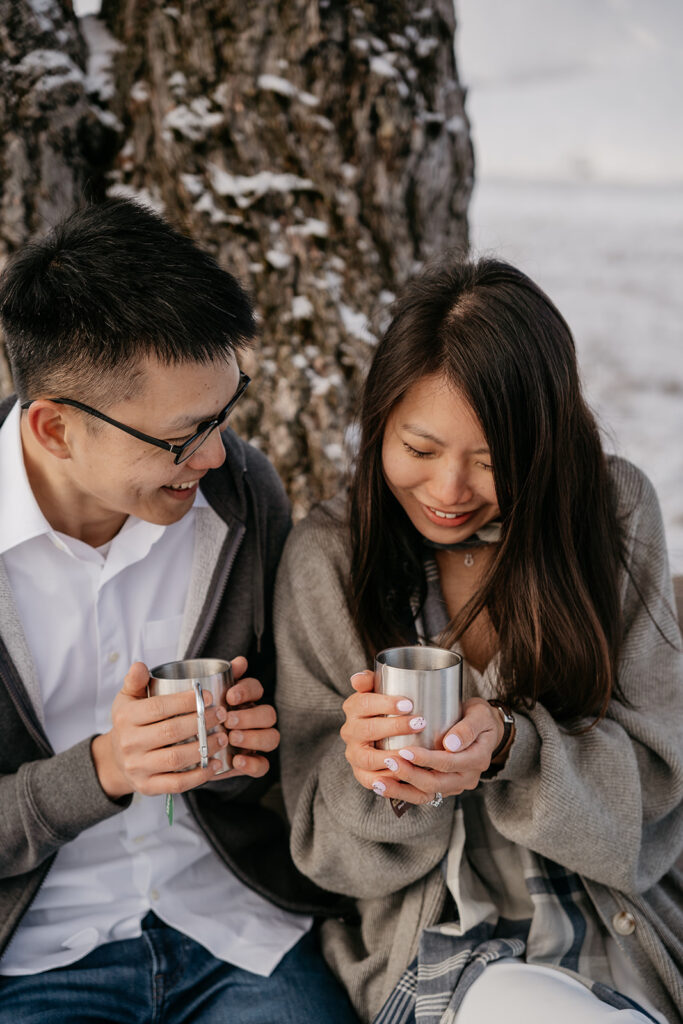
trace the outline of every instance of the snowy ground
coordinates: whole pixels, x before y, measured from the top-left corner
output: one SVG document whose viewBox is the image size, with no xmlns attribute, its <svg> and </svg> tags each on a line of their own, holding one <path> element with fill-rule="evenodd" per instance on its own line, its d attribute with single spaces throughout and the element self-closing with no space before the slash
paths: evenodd
<svg viewBox="0 0 683 1024">
<path fill-rule="evenodd" d="M 479 181 L 470 212 L 474 245 L 479 252 L 495 251 L 523 269 L 546 290 L 574 331 L 586 393 L 603 429 L 607 448 L 632 460 L 648 474 L 657 489 L 662 505 L 672 565 L 677 573 L 683 570 L 683 188 Z"/>
<path fill-rule="evenodd" d="M 683 37 L 683 4 L 678 0 L 462 0 L 454 0 L 457 21 L 456 50 L 460 79 L 470 90 L 469 110 L 477 149 L 477 175 L 478 179 L 595 180 L 632 184 L 683 183 L 683 137 L 680 98 L 683 87 L 681 44 Z"/>
</svg>

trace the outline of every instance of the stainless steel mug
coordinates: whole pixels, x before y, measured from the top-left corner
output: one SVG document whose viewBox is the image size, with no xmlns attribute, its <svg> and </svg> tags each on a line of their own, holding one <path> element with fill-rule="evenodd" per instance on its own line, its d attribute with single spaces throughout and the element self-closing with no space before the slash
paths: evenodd
<svg viewBox="0 0 683 1024">
<path fill-rule="evenodd" d="M 422 732 L 389 737 L 379 742 L 379 746 L 386 750 L 395 750 L 405 746 L 420 746 L 432 749 L 442 749 L 442 739 L 448 731 L 461 717 L 462 680 L 462 658 L 452 651 L 428 646 L 406 646 L 386 649 L 378 653 L 375 660 L 375 692 L 398 697 L 407 697 L 413 701 L 413 716 L 425 718 L 426 724 Z"/>
<path fill-rule="evenodd" d="M 213 700 L 211 706 L 226 705 L 226 691 L 234 683 L 230 662 L 218 659 L 205 658 L 203 659 L 190 659 L 170 662 L 151 668 L 148 689 L 149 696 L 168 695 L 192 689 L 195 693 L 198 731 L 196 736 L 182 742 L 199 742 L 200 760 L 198 764 L 202 767 L 208 767 L 208 735 L 216 731 L 215 727 L 207 733 L 205 717 L 205 708 L 202 691 L 211 692 Z M 232 749 L 228 746 L 216 752 L 213 756 L 222 762 L 222 772 L 232 768 Z"/>
</svg>

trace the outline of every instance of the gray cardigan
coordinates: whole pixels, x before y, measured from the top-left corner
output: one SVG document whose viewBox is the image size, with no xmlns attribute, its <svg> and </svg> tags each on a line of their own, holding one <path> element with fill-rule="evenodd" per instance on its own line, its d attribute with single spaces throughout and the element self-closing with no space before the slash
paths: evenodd
<svg viewBox="0 0 683 1024">
<path fill-rule="evenodd" d="M 626 636 L 619 664 L 619 682 L 631 706 L 612 700 L 605 720 L 585 735 L 567 735 L 541 705 L 517 717 L 517 734 L 507 764 L 494 780 L 482 783 L 489 819 L 502 835 L 578 873 L 603 924 L 644 976 L 651 1001 L 673 1020 L 683 1008 L 683 662 L 659 506 L 650 482 L 629 462 L 609 460 L 627 543 L 629 572 L 622 572 L 620 584 Z M 282 734 L 281 755 L 283 791 L 292 826 L 292 853 L 299 868 L 319 884 L 357 899 L 359 927 L 331 919 L 323 924 L 323 948 L 331 966 L 344 983 L 362 1020 L 371 1021 L 416 953 L 420 932 L 440 918 L 447 893 L 440 865 L 449 845 L 455 800 L 449 800 L 439 809 L 415 807 L 398 820 L 387 803 L 357 783 L 346 761 L 339 731 L 344 719 L 340 704 L 352 691 L 348 677 L 368 665 L 345 599 L 349 567 L 348 530 L 343 524 L 343 503 L 316 509 L 288 538 L 277 578 L 275 613 L 278 679 L 276 697 Z M 633 915 L 636 929 L 626 936 L 623 932 L 623 910 Z"/>
<path fill-rule="evenodd" d="M 123 810 L 132 799 L 111 800 L 100 787 L 90 753 L 91 736 L 65 752 L 55 755 L 43 730 L 35 671 L 0 557 L 0 956 L 46 875 L 60 846 L 76 837 L 81 831 Z M 223 435 L 228 457 L 221 468 L 207 473 L 201 485 L 210 507 L 198 509 L 194 560 L 185 615 L 179 641 L 179 657 L 247 655 L 250 673 L 264 683 L 264 701 L 273 703 L 274 657 L 270 608 L 276 568 L 290 524 L 289 506 L 281 483 L 266 457 L 228 430 Z M 331 901 L 295 869 L 289 854 L 287 832 L 282 818 L 267 806 L 267 793 L 278 774 L 274 757 L 270 773 L 259 781 L 245 776 L 210 783 L 184 797 L 199 825 L 228 868 L 249 886 L 286 910 L 318 913 L 330 912 Z M 13 404 L 13 398 L 0 403 L 0 424 Z"/>
</svg>

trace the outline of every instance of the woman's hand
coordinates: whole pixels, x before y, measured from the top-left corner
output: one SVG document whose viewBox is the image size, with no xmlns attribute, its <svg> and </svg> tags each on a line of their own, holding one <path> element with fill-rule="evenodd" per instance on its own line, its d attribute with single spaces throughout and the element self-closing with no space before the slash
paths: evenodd
<svg viewBox="0 0 683 1024">
<path fill-rule="evenodd" d="M 346 756 L 358 781 L 379 795 L 415 804 L 429 803 L 438 791 L 445 797 L 476 788 L 481 774 L 491 764 L 491 756 L 503 737 L 503 723 L 498 711 L 481 698 L 473 698 L 463 703 L 463 716 L 444 737 L 444 750 L 430 750 L 408 743 L 399 751 L 385 751 L 374 746 L 375 742 L 390 736 L 418 733 L 424 728 L 424 720 L 412 714 L 412 704 L 409 700 L 373 693 L 374 674 L 368 669 L 351 677 L 351 682 L 356 692 L 343 703 L 346 719 L 340 735 L 346 744 Z"/>
</svg>

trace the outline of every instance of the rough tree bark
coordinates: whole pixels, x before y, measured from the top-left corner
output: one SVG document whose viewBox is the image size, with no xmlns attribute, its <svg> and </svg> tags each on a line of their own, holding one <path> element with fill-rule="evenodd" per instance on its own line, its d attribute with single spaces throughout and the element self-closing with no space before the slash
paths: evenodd
<svg viewBox="0 0 683 1024">
<path fill-rule="evenodd" d="M 88 98 L 87 48 L 69 0 L 0 0 L 0 268 L 9 254 L 33 235 L 42 234 L 86 197 L 97 198 L 104 194 L 103 166 L 114 157 L 117 136 L 113 116 Z M 12 390 L 8 368 L 0 345 L 0 395 Z"/>
<path fill-rule="evenodd" d="M 104 0 L 102 18 L 121 47 L 115 55 L 109 117 L 122 126 L 108 177 L 110 193 L 142 196 L 217 256 L 251 291 L 261 318 L 260 342 L 244 367 L 256 379 L 236 418 L 236 427 L 269 454 L 286 484 L 297 514 L 337 488 L 347 457 L 345 425 L 352 419 L 359 382 L 396 290 L 419 263 L 446 247 L 467 247 L 467 209 L 473 178 L 472 149 L 453 53 L 453 0 L 390 0 L 348 3 L 335 0 L 283 0 L 251 4 L 232 0 Z M 85 18 L 82 28 L 93 36 L 93 22 Z M 90 95 L 100 108 L 107 97 Z"/>
</svg>

